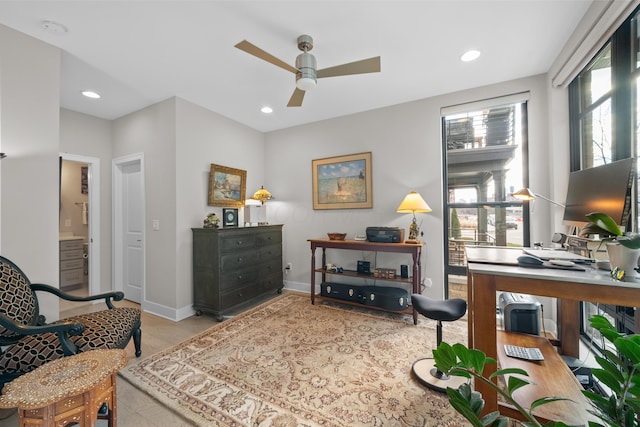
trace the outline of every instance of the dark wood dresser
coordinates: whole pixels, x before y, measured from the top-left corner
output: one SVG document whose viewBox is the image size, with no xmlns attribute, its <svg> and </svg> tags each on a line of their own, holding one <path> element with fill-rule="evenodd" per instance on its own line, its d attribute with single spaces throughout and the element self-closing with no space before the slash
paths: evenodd
<svg viewBox="0 0 640 427">
<path fill-rule="evenodd" d="M 282 243 L 282 225 L 266 225 L 255 227 L 206 228 L 192 228 L 193 236 L 193 306 L 197 315 L 207 312 L 213 314 L 221 321 L 225 313 L 238 308 L 252 299 L 270 292 L 281 292 L 283 284 Z"/>
</svg>

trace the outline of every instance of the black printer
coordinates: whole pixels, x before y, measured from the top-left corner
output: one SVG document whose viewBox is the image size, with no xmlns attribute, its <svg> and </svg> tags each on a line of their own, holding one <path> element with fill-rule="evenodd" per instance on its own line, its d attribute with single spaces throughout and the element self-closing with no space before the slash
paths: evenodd
<svg viewBox="0 0 640 427">
<path fill-rule="evenodd" d="M 366 234 L 368 242 L 387 243 L 400 243 L 404 241 L 404 229 L 397 227 L 366 227 Z"/>
</svg>

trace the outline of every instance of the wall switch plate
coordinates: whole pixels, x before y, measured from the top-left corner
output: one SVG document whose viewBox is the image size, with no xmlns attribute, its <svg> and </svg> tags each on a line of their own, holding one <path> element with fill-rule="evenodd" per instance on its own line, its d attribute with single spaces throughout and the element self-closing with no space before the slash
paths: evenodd
<svg viewBox="0 0 640 427">
<path fill-rule="evenodd" d="M 159 220 L 152 220 L 152 228 L 154 231 L 158 231 L 160 228 L 160 224 Z"/>
</svg>

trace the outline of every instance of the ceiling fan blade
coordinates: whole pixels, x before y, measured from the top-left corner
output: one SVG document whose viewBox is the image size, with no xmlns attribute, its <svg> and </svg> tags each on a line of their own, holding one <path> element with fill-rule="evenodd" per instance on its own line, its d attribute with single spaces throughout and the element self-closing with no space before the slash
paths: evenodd
<svg viewBox="0 0 640 427">
<path fill-rule="evenodd" d="M 297 88 L 296 88 L 293 93 L 287 105 L 287 107 L 300 107 L 302 104 L 305 93 L 306 92 L 301 90 Z"/>
<path fill-rule="evenodd" d="M 243 40 L 235 45 L 235 47 L 257 57 L 277 66 L 282 68 L 295 74 L 299 71 L 294 67 L 279 59 L 272 55 L 249 42 L 247 40 Z"/>
<path fill-rule="evenodd" d="M 336 66 L 323 69 L 317 71 L 317 77 L 319 78 L 358 74 L 380 72 L 381 69 L 380 64 L 380 56 L 362 60 Z"/>
</svg>

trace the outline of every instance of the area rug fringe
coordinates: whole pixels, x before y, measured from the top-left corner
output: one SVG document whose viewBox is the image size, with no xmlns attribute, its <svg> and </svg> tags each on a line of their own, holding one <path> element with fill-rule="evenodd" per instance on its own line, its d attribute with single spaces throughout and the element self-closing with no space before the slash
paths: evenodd
<svg viewBox="0 0 640 427">
<path fill-rule="evenodd" d="M 187 340 L 144 359 L 122 370 L 119 374 L 129 382 L 194 424 L 204 426 L 300 426 L 304 427 L 385 426 L 458 426 L 469 425 L 450 406 L 445 395 L 423 388 L 411 375 L 411 365 L 416 359 L 429 356 L 435 339 L 435 322 L 422 318 L 416 327 L 409 315 L 369 311 L 345 305 L 319 303 L 311 305 L 308 296 L 294 293 L 286 293 L 218 324 Z M 445 336 L 449 342 L 466 342 L 466 322 L 446 324 Z"/>
</svg>

